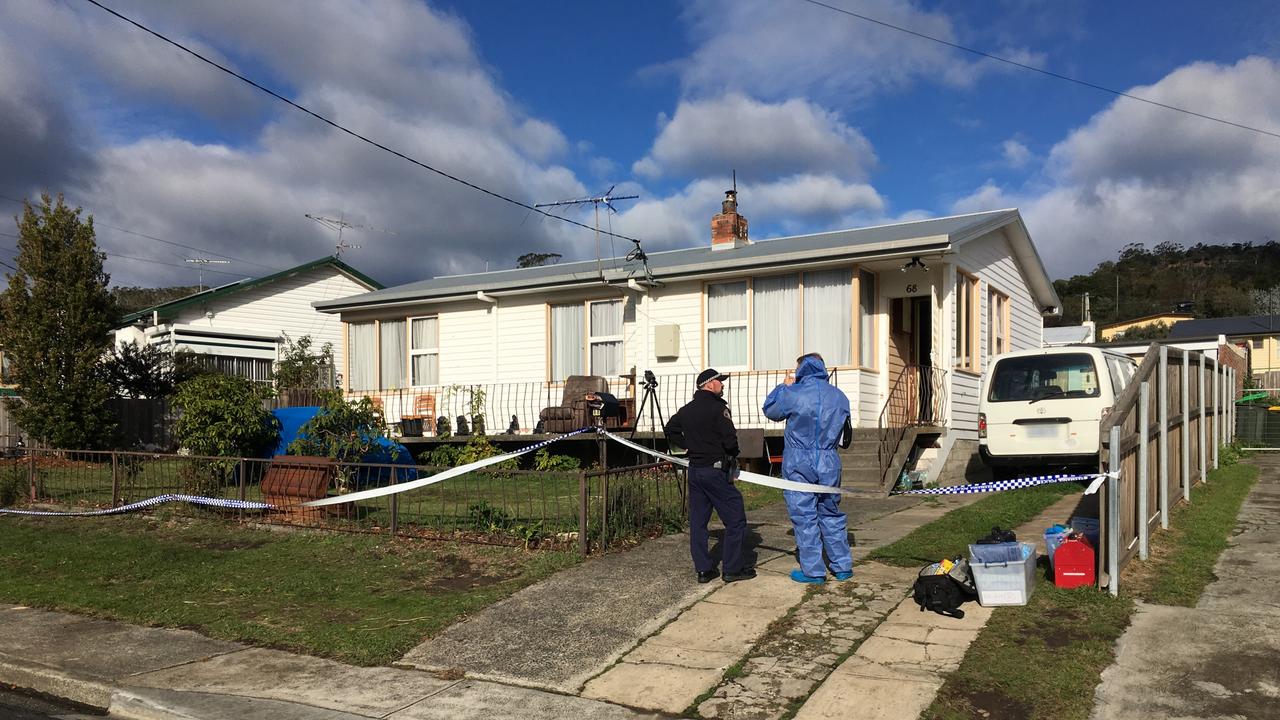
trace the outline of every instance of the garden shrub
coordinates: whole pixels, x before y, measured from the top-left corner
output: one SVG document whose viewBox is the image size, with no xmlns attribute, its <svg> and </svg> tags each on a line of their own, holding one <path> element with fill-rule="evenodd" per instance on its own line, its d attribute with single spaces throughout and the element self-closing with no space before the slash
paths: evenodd
<svg viewBox="0 0 1280 720">
<path fill-rule="evenodd" d="M 344 461 L 355 462 L 375 448 L 387 437 L 382 412 L 369 397 L 363 397 L 353 403 L 343 398 L 339 391 L 322 392 L 323 404 L 319 412 L 300 428 L 299 435 L 288 447 L 289 454 L 299 455 L 322 456 Z M 399 450 L 393 450 L 392 457 L 397 457 Z"/>
<path fill-rule="evenodd" d="M 216 374 L 207 374 L 192 378 L 180 384 L 172 401 L 181 413 L 174 430 L 180 445 L 193 455 L 236 457 L 257 456 L 274 445 L 279 439 L 279 423 L 263 406 L 263 401 L 272 396 L 271 388 L 242 378 Z"/>
<path fill-rule="evenodd" d="M 572 471 L 580 469 L 581 465 L 581 460 L 575 456 L 556 454 L 551 454 L 545 447 L 534 454 L 534 469 L 541 472 Z"/>
</svg>

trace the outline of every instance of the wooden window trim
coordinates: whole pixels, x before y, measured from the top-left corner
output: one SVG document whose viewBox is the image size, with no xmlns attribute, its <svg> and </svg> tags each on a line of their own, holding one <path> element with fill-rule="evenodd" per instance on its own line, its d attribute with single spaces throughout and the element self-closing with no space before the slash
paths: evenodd
<svg viewBox="0 0 1280 720">
<path fill-rule="evenodd" d="M 544 313 L 545 381 L 549 387 L 563 386 L 564 380 L 557 380 L 552 377 L 552 339 L 551 308 L 559 306 L 567 306 L 579 304 L 583 307 L 583 348 L 582 367 L 584 372 L 590 372 L 590 348 L 591 344 L 590 325 L 590 307 L 591 303 L 619 301 L 623 303 L 623 333 L 618 339 L 622 344 L 624 371 L 626 366 L 627 349 L 625 321 L 625 304 L 628 298 L 620 296 L 591 297 L 580 300 L 570 300 L 562 302 L 544 301 Z M 601 336 L 600 342 L 610 341 L 603 338 L 613 336 Z"/>
<path fill-rule="evenodd" d="M 993 357 L 998 354 L 1010 352 L 1011 348 L 1010 299 L 1008 295 L 988 284 L 988 340 L 987 345 L 988 357 Z M 1004 351 L 997 352 L 996 340 L 1003 340 Z M 999 326 L 994 325 L 998 313 Z"/>
<path fill-rule="evenodd" d="M 953 311 L 954 331 L 957 343 L 963 339 L 962 326 L 958 321 L 961 315 L 958 307 L 962 291 L 968 295 L 965 316 L 970 332 L 967 363 L 960 357 L 953 358 L 953 366 L 956 371 L 962 371 L 977 375 L 981 375 L 981 282 L 977 276 L 957 268 L 954 286 Z M 962 288 L 966 280 L 969 285 L 967 288 Z"/>
</svg>

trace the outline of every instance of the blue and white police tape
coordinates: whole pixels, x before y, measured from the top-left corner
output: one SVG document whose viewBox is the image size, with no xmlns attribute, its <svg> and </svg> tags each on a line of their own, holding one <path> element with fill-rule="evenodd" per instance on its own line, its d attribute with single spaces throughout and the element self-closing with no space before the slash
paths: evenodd
<svg viewBox="0 0 1280 720">
<path fill-rule="evenodd" d="M 836 494 L 853 494 L 845 489 L 812 483 L 804 483 L 787 480 L 745 471 L 741 471 L 737 479 L 746 482 L 779 489 L 800 492 Z M 602 434 L 619 443 L 634 450 L 650 455 L 683 467 L 688 467 L 688 461 L 643 446 L 601 428 Z"/>
<path fill-rule="evenodd" d="M 0 513 L 13 515 L 36 516 L 101 516 L 125 513 L 148 508 L 171 502 L 183 502 L 226 509 L 252 509 L 256 510 L 271 509 L 275 507 L 267 503 L 177 494 L 165 494 L 137 502 L 111 508 L 81 511 L 46 511 L 0 508 Z"/>
<path fill-rule="evenodd" d="M 586 427 L 537 443 L 515 451 L 487 458 L 446 470 L 428 477 L 398 484 L 340 495 L 302 503 L 300 507 L 317 507 L 351 502 L 400 493 L 434 484 L 541 449 L 565 438 L 596 430 L 596 427 Z"/>
<path fill-rule="evenodd" d="M 1095 493 L 1106 479 L 1115 475 L 1106 473 L 1092 473 L 1090 474 L 1071 474 L 1049 475 L 962 485 L 892 492 L 891 495 L 943 495 L 972 494 L 1004 491 L 1057 483 L 1091 481 L 1084 494 L 1089 495 Z"/>
</svg>

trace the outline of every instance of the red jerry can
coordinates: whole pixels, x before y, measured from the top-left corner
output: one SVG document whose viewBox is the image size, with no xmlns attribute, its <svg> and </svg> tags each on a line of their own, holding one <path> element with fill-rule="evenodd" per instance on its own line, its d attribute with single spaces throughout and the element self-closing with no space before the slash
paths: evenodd
<svg viewBox="0 0 1280 720">
<path fill-rule="evenodd" d="M 1094 549 L 1085 536 L 1078 534 L 1073 534 L 1061 543 L 1053 554 L 1054 584 L 1060 588 L 1071 588 L 1095 584 L 1095 569 L 1096 565 Z"/>
</svg>

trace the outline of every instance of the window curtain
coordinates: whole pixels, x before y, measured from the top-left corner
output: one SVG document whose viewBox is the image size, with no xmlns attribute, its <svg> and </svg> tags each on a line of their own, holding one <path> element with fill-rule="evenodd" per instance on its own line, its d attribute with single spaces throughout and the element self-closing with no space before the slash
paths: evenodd
<svg viewBox="0 0 1280 720">
<path fill-rule="evenodd" d="M 707 332 L 707 362 L 713 367 L 745 367 L 748 363 L 747 296 L 747 283 L 743 281 L 707 286 L 707 324 L 734 323 L 734 326 L 709 328 Z"/>
<path fill-rule="evenodd" d="M 353 390 L 376 390 L 377 346 L 375 323 L 371 322 L 348 324 L 349 342 L 349 372 L 348 385 Z"/>
<path fill-rule="evenodd" d="M 876 276 L 872 273 L 865 271 L 860 271 L 860 293 L 859 304 L 860 320 L 859 325 L 860 355 L 859 362 L 864 367 L 873 367 L 875 363 L 875 348 Z"/>
<path fill-rule="evenodd" d="M 733 367 L 745 367 L 748 361 L 747 354 L 747 329 L 743 327 L 728 327 L 708 330 L 708 362 L 714 368 Z"/>
<path fill-rule="evenodd" d="M 746 282 L 736 282 L 709 286 L 707 305 L 708 314 L 707 321 L 711 323 L 734 322 L 742 321 L 744 325 L 747 318 Z"/>
<path fill-rule="evenodd" d="M 804 281 L 803 353 L 816 352 L 822 354 L 827 367 L 852 365 L 852 323 L 853 319 L 852 274 L 849 269 L 805 273 Z"/>
<path fill-rule="evenodd" d="M 398 389 L 404 386 L 405 374 L 405 366 L 407 361 L 406 334 L 406 323 L 403 319 L 396 321 L 384 321 L 380 323 L 380 334 L 381 346 L 380 351 L 381 389 Z"/>
<path fill-rule="evenodd" d="M 621 374 L 623 363 L 623 344 L 621 340 L 596 341 L 596 338 L 617 338 L 623 334 L 623 302 L 619 301 L 590 303 L 590 318 L 589 316 L 591 342 L 590 355 L 590 371 L 591 375 L 612 376 Z"/>
<path fill-rule="evenodd" d="M 753 370 L 784 369 L 794 367 L 796 357 L 800 354 L 799 341 L 796 323 L 799 315 L 798 275 L 773 276 L 753 280 L 753 311 L 754 345 Z"/>
<path fill-rule="evenodd" d="M 416 386 L 439 385 L 439 349 L 438 318 L 427 318 L 413 319 L 411 326 L 411 362 L 412 384 Z M 432 351 L 426 354 L 421 351 Z"/>
<path fill-rule="evenodd" d="M 584 356 L 584 335 L 583 318 L 584 308 L 582 304 L 551 306 L 551 381 L 562 381 L 571 375 L 581 375 Z"/>
</svg>

